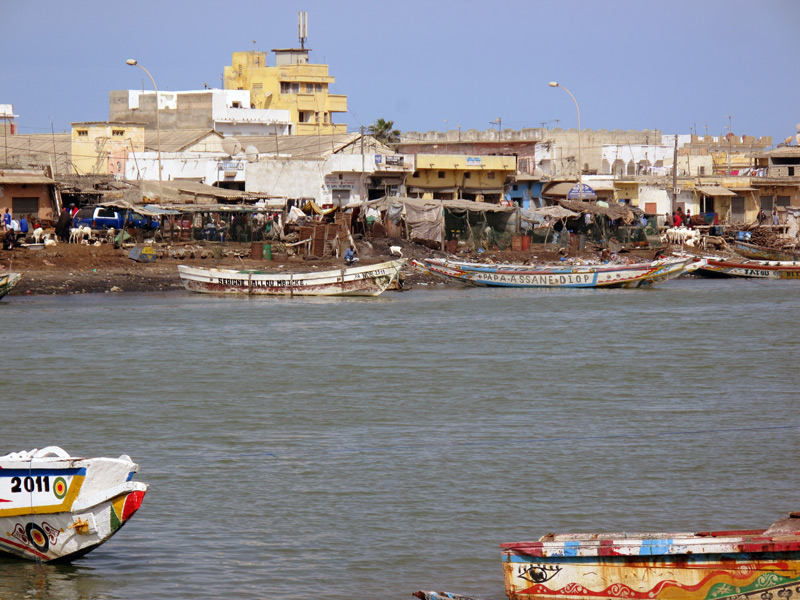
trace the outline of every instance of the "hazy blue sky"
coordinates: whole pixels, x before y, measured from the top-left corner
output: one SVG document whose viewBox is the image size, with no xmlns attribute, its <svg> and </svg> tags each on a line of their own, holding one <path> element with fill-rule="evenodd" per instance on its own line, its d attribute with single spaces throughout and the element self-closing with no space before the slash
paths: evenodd
<svg viewBox="0 0 800 600">
<path fill-rule="evenodd" d="M 160 90 L 187 90 L 221 86 L 221 76 L 234 51 L 297 47 L 297 11 L 308 11 L 310 61 L 330 64 L 334 92 L 348 95 L 349 112 L 339 120 L 354 130 L 384 117 L 401 130 L 489 129 L 498 117 L 505 128 L 577 125 L 576 107 L 565 91 L 547 86 L 556 79 L 577 97 L 583 129 L 659 129 L 666 133 L 726 134 L 729 120 L 736 135 L 772 135 L 774 144 L 795 133 L 800 119 L 800 0 L 548 0 L 410 0 L 391 2 L 356 0 L 240 0 L 228 2 L 161 0 L 111 1 L 87 0 L 0 0 L 2 12 L 0 103 L 13 103 L 21 134 L 68 130 L 70 122 L 107 120 L 109 90 L 152 88 L 143 70 L 125 65 L 126 58 L 136 58 L 153 76 Z"/>
</svg>

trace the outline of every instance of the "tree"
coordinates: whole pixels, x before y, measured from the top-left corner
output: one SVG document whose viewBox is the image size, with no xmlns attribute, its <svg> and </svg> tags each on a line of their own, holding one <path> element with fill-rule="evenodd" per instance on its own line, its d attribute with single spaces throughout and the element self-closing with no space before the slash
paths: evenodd
<svg viewBox="0 0 800 600">
<path fill-rule="evenodd" d="M 394 125 L 394 121 L 387 121 L 381 118 L 371 125 L 370 125 L 368 130 L 369 134 L 376 138 L 379 142 L 388 144 L 395 143 L 399 143 L 401 133 L 398 129 L 393 129 Z"/>
</svg>

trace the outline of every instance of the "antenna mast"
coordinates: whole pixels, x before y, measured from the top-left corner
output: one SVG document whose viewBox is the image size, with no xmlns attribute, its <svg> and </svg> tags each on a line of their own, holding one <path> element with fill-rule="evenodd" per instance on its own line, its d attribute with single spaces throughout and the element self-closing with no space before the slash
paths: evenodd
<svg viewBox="0 0 800 600">
<path fill-rule="evenodd" d="M 298 30 L 299 38 L 301 49 L 305 48 L 304 44 L 307 39 L 307 11 L 300 11 L 298 14 Z"/>
</svg>

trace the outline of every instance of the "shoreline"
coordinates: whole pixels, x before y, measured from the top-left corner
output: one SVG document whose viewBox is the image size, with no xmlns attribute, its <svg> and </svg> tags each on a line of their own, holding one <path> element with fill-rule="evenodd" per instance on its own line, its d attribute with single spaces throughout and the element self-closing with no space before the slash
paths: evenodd
<svg viewBox="0 0 800 600">
<path fill-rule="evenodd" d="M 322 258 L 274 254 L 271 260 L 250 258 L 250 244 L 229 243 L 224 245 L 184 244 L 167 245 L 154 244 L 158 258 L 151 262 L 138 262 L 128 257 L 132 247 L 116 248 L 108 243 L 95 246 L 76 244 L 61 244 L 37 250 L 21 248 L 0 252 L 0 272 L 19 272 L 23 278 L 7 296 L 61 295 L 93 293 L 161 292 L 185 290 L 176 266 L 183 264 L 202 267 L 305 272 L 315 270 L 338 269 L 343 268 L 343 260 L 335 257 Z M 550 247 L 541 246 L 525 252 L 498 251 L 479 254 L 459 254 L 459 258 L 466 260 L 489 259 L 503 262 L 556 263 L 562 254 Z M 388 252 L 389 239 L 359 244 L 360 264 L 372 264 L 399 258 Z M 408 288 L 421 284 L 458 285 L 445 282 L 434 276 L 419 273 L 408 267 L 404 271 L 404 282 Z M 447 255 L 406 241 L 403 246 L 403 257 L 408 259 Z M 651 260 L 654 250 L 630 255 L 631 259 Z M 597 259 L 597 252 L 590 250 L 572 258 Z"/>
</svg>

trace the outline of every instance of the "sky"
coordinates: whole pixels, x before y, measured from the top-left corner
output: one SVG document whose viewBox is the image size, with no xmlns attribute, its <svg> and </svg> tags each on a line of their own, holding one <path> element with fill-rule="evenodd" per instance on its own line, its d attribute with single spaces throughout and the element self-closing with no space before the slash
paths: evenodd
<svg viewBox="0 0 800 600">
<path fill-rule="evenodd" d="M 390 2 L 359 0 L 238 0 L 232 3 L 203 0 L 138 0 L 131 2 L 88 0 L 0 0 L 3 25 L 0 37 L 0 104 L 13 104 L 19 133 L 67 132 L 72 122 L 108 120 L 110 90 L 153 88 L 145 72 L 124 62 L 133 57 L 151 73 L 159 89 L 177 91 L 220 87 L 223 68 L 231 63 L 232 52 L 298 47 L 297 14 L 307 11 L 310 62 L 328 64 L 335 81 L 330 91 L 348 96 L 348 112 L 334 119 L 353 132 L 380 119 L 391 120 L 400 131 L 519 129 L 527 127 L 574 128 L 590 129 L 657 129 L 666 134 L 735 135 L 772 136 L 774 145 L 795 134 L 800 120 L 800 0 L 547 0 L 409 0 Z M 548 86 L 554 80 L 574 95 L 577 107 L 565 90 Z"/>
</svg>

